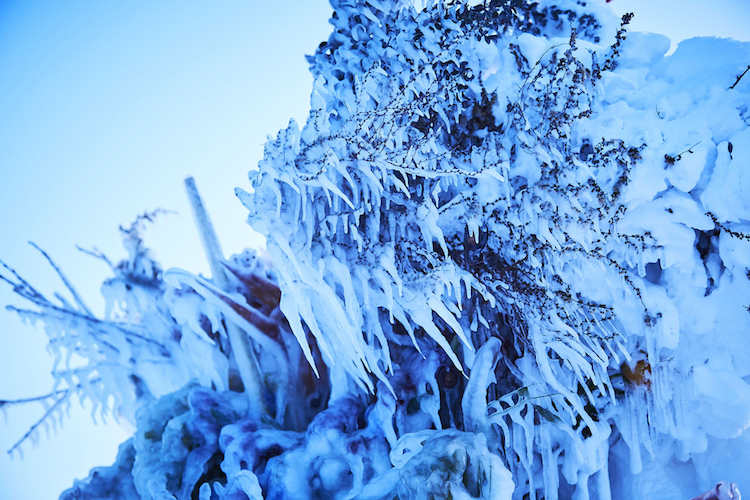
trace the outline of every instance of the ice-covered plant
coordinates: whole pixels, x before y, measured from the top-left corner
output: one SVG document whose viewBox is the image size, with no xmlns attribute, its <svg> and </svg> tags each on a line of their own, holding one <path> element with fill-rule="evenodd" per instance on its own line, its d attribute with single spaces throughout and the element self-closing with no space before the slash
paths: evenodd
<svg viewBox="0 0 750 500">
<path fill-rule="evenodd" d="M 599 421 L 598 412 L 615 397 L 608 373 L 612 359 L 619 360 L 628 341 L 616 322 L 611 295 L 581 282 L 594 278 L 622 283 L 630 274 L 607 256 L 609 244 L 633 241 L 614 227 L 623 209 L 618 197 L 643 146 L 582 135 L 578 123 L 591 115 L 603 66 L 614 66 L 616 47 L 596 47 L 601 28 L 595 19 L 573 9 L 539 9 L 525 2 L 494 2 L 474 7 L 438 2 L 418 11 L 400 2 L 364 5 L 335 3 L 334 33 L 311 60 L 316 79 L 309 122 L 300 133 L 294 123 L 266 148 L 251 195 L 241 195 L 251 212 L 251 225 L 265 233 L 280 276 L 282 308 L 298 338 L 303 336 L 303 322 L 312 332 L 332 373 L 333 395 L 350 393 L 353 383 L 386 399 L 385 390 L 400 397 L 403 361 L 392 356 L 392 344 L 411 345 L 436 359 L 420 368 L 427 390 L 415 407 L 433 418 L 424 424 L 489 433 L 513 470 L 519 493 L 545 487 L 535 473 L 535 455 L 565 449 L 569 483 L 606 469 L 606 455 L 598 451 L 610 434 L 608 423 Z M 537 401 L 511 422 L 512 434 L 494 435 L 493 422 L 509 431 L 500 415 L 487 417 L 487 405 L 502 395 L 522 389 Z M 442 388 L 435 378 L 439 369 L 472 374 L 461 386 L 450 418 L 439 419 Z M 543 440 L 534 421 L 547 416 L 563 433 Z M 547 490 L 556 490 L 557 461 L 543 460 Z M 529 12 L 542 13 L 566 16 L 567 23 L 535 21 Z M 508 22 L 507 11 L 524 22 Z M 396 436 L 410 429 L 397 426 Z M 315 314 L 324 307 L 330 314 Z"/>
<path fill-rule="evenodd" d="M 163 299 L 164 285 L 161 279 L 161 269 L 142 244 L 141 233 L 145 224 L 157 215 L 158 211 L 139 216 L 134 223 L 121 229 L 128 257 L 115 266 L 100 253 L 89 252 L 105 261 L 112 268 L 113 276 L 102 284 L 102 293 L 107 300 L 107 310 L 103 318 L 94 314 L 48 254 L 34 245 L 54 269 L 67 289 L 73 302 L 56 292 L 54 300 L 42 294 L 8 265 L 1 262 L 4 272 L 0 279 L 12 286 L 14 292 L 28 301 L 36 310 L 7 306 L 29 322 L 43 321 L 55 362 L 52 372 L 55 382 L 51 394 L 31 399 L 48 405 L 45 415 L 8 451 L 13 452 L 26 439 L 33 436 L 38 426 L 54 415 L 60 415 L 63 407 L 70 404 L 71 396 L 76 395 L 82 400 L 91 399 L 94 413 L 99 409 L 104 416 L 112 408 L 116 415 L 133 420 L 139 397 L 159 397 L 180 388 L 191 378 L 177 344 L 179 340 Z"/>
<path fill-rule="evenodd" d="M 641 447 L 659 462 L 658 447 L 703 431 L 683 421 L 693 385 L 704 382 L 676 361 L 681 322 L 672 299 L 681 273 L 700 273 L 701 233 L 723 223 L 711 220 L 712 205 L 702 191 L 711 182 L 712 154 L 729 135 L 746 129 L 746 99 L 717 92 L 712 96 L 735 121 L 732 128 L 721 128 L 710 115 L 698 131 L 676 121 L 654 122 L 645 75 L 669 79 L 670 63 L 656 64 L 667 48 L 659 37 L 651 48 L 641 35 L 628 44 L 625 29 L 630 15 L 618 22 L 597 3 L 492 1 L 473 6 L 460 2 L 364 2 L 335 1 L 332 34 L 310 60 L 315 81 L 309 118 L 301 131 L 295 122 L 268 144 L 249 194 L 239 191 L 253 227 L 266 235 L 282 288 L 281 308 L 300 341 L 311 331 L 332 374 L 332 399 L 359 390 L 374 394 L 391 442 L 419 429 L 452 427 L 484 434 L 514 474 L 515 498 L 566 495 L 610 497 L 610 477 L 609 462 L 627 442 L 633 474 L 641 470 Z M 664 172 L 663 161 L 653 159 L 679 139 L 700 159 L 678 172 Z M 732 380 L 746 392 L 746 364 L 741 362 Z M 681 461 L 707 448 L 682 444 Z M 746 53 L 728 65 L 726 79 L 748 59 Z M 742 244 L 726 230 L 723 241 Z M 748 286 L 738 277 L 727 288 Z M 671 91 L 656 87 L 668 103 Z M 638 129 L 644 118 L 652 129 Z"/>
<path fill-rule="evenodd" d="M 315 80 L 309 117 L 302 130 L 293 122 L 268 143 L 249 192 L 237 190 L 253 227 L 265 234 L 274 269 L 250 251 L 225 261 L 193 185 L 189 189 L 211 266 L 211 279 L 175 269 L 161 273 L 144 251 L 138 233 L 124 232 L 131 256 L 104 289 L 116 307 L 103 324 L 126 339 L 131 330 L 165 347 L 160 375 L 141 366 L 141 360 L 118 358 L 118 381 L 101 381 L 106 390 L 130 391 L 138 431 L 113 466 L 76 485 L 64 498 L 104 497 L 117 475 L 130 474 L 121 498 L 374 498 L 631 499 L 656 495 L 686 499 L 727 479 L 739 479 L 750 462 L 750 353 L 743 335 L 750 326 L 749 170 L 748 85 L 740 75 L 750 60 L 750 46 L 726 41 L 689 41 L 668 58 L 665 37 L 625 32 L 630 16 L 617 20 L 601 2 L 502 0 L 485 1 L 333 0 L 332 34 L 309 59 Z M 14 273 L 8 280 L 57 324 L 59 311 Z M 100 350 L 114 357 L 87 329 L 89 380 L 98 381 Z M 73 292 L 77 306 L 63 305 L 64 318 L 93 317 Z M 715 494 L 736 493 L 736 485 L 720 483 Z M 153 356 L 151 343 L 131 343 Z"/>
</svg>

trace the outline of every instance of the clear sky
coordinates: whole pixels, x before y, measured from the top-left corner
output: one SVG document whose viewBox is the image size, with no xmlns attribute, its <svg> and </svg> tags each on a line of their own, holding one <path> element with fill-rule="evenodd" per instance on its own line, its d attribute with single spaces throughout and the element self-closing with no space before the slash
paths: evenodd
<svg viewBox="0 0 750 500">
<path fill-rule="evenodd" d="M 178 213 L 161 217 L 145 236 L 164 267 L 178 267 L 208 273 L 181 184 L 185 176 L 194 175 L 227 255 L 262 243 L 244 223 L 246 212 L 233 195 L 235 185 L 248 189 L 247 173 L 262 156 L 262 144 L 293 116 L 302 124 L 307 113 L 311 81 L 304 58 L 328 37 L 330 8 L 325 0 L 225 0 L 216 3 L 187 0 L 100 2 L 93 0 L 0 0 L 0 256 L 46 293 L 63 288 L 42 258 L 25 242 L 34 240 L 54 257 L 95 311 L 104 311 L 97 287 L 107 275 L 106 266 L 76 251 L 75 245 L 99 248 L 115 261 L 123 258 L 117 227 L 133 220 L 137 214 L 160 207 Z M 54 499 L 77 478 L 85 477 L 93 465 L 109 465 L 128 431 L 116 425 L 92 426 L 88 413 L 75 404 L 59 429 L 48 438 L 42 433 L 38 447 L 24 446 L 24 459 L 10 461 L 4 453 L 42 413 L 41 407 L 11 408 L 0 422 L 0 498 Z M 750 4 L 745 0 L 613 0 L 610 5 L 619 12 L 635 11 L 633 29 L 666 33 L 675 41 L 697 35 L 727 36 L 745 40 L 750 39 Z M 44 394 L 51 388 L 51 358 L 43 351 L 47 340 L 42 331 L 22 324 L 15 316 L 0 309 L 0 400 Z M 0 304 L 23 305 L 0 283 Z"/>
</svg>

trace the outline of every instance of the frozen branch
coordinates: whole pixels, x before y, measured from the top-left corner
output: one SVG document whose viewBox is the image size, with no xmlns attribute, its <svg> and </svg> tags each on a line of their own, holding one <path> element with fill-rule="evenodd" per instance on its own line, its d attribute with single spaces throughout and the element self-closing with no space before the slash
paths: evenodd
<svg viewBox="0 0 750 500">
<path fill-rule="evenodd" d="M 38 427 L 43 424 L 46 419 L 66 400 L 70 397 L 71 389 L 66 389 L 61 397 L 56 400 L 52 406 L 47 409 L 40 419 L 38 419 L 18 441 L 12 445 L 10 449 L 6 452 L 10 455 L 25 441 L 32 436 Z"/>
<path fill-rule="evenodd" d="M 63 283 L 69 291 L 79 308 L 88 316 L 93 316 L 93 314 L 85 304 L 82 299 L 69 281 L 60 269 L 46 252 L 33 242 L 28 243 L 41 253 L 58 275 Z"/>
<path fill-rule="evenodd" d="M 261 391 L 261 384 L 257 362 L 248 342 L 247 336 L 233 323 L 227 322 L 226 328 L 228 337 L 250 406 L 250 410 L 257 415 L 268 413 L 264 407 Z M 224 258 L 217 236 L 192 177 L 188 177 L 185 181 L 186 190 L 190 201 L 202 244 L 208 260 L 214 283 L 222 290 L 229 291 L 229 284 L 222 265 Z"/>
<path fill-rule="evenodd" d="M 115 267 L 106 255 L 95 247 L 91 250 L 86 249 L 76 245 L 76 249 L 86 254 L 101 260 L 105 262 L 114 271 Z"/>
<path fill-rule="evenodd" d="M 748 66 L 743 73 L 738 76 L 734 84 L 729 88 L 730 90 L 735 88 L 736 86 L 748 71 L 750 71 L 750 65 L 748 65 Z"/>
</svg>

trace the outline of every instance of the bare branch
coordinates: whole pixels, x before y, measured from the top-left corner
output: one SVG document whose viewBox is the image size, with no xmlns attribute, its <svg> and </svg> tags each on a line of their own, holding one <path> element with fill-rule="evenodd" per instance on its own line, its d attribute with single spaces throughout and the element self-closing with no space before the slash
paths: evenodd
<svg viewBox="0 0 750 500">
<path fill-rule="evenodd" d="M 56 398 L 59 396 L 67 394 L 71 389 L 61 389 L 49 393 L 44 395 L 34 397 L 17 399 L 13 400 L 0 400 L 0 407 L 7 405 L 13 405 L 24 404 L 28 403 L 39 402 L 52 398 Z M 73 389 L 77 390 L 83 387 L 79 384 Z"/>
<path fill-rule="evenodd" d="M 60 269 L 46 252 L 37 245 L 30 241 L 29 244 L 39 251 L 53 268 L 71 294 L 75 302 L 82 311 L 89 316 L 93 316 L 93 314 L 83 301 L 72 285 Z"/>
<path fill-rule="evenodd" d="M 745 68 L 745 71 L 737 77 L 737 79 L 733 85 L 729 88 L 730 90 L 735 88 L 745 74 L 749 71 L 750 71 L 750 66 L 749 64 L 746 70 Z"/>
<path fill-rule="evenodd" d="M 90 250 L 81 247 L 76 244 L 76 249 L 86 254 L 104 261 L 114 271 L 115 267 L 105 254 L 99 250 L 95 247 Z"/>
<path fill-rule="evenodd" d="M 50 415 L 67 399 L 68 399 L 72 391 L 71 389 L 66 389 L 61 397 L 56 400 L 54 404 L 47 409 L 41 418 L 36 421 L 29 429 L 7 452 L 10 455 L 25 441 L 34 433 L 39 426 L 43 424 Z"/>
<path fill-rule="evenodd" d="M 42 306 L 61 314 L 72 316 L 103 328 L 107 326 L 117 329 L 126 335 L 159 346 L 162 350 L 166 350 L 165 346 L 161 343 L 144 335 L 125 328 L 122 324 L 98 319 L 96 317 L 84 315 L 74 310 L 59 307 L 53 304 L 45 304 Z M 21 314 L 36 316 L 39 319 L 44 320 L 46 315 L 42 312 L 18 308 L 9 304 L 5 309 L 7 310 Z"/>
<path fill-rule="evenodd" d="M 13 291 L 20 296 L 36 303 L 52 304 L 48 300 L 29 283 L 25 280 L 12 268 L 0 259 L 0 265 L 11 273 L 16 278 L 17 282 L 15 282 L 1 275 L 0 274 L 0 279 L 8 283 L 13 287 Z"/>
</svg>

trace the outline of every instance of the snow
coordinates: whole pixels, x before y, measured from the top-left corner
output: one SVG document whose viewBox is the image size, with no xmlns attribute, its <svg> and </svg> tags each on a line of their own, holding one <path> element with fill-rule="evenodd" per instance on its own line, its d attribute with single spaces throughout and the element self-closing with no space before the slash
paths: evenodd
<svg viewBox="0 0 750 500">
<path fill-rule="evenodd" d="M 732 134 L 728 141 L 723 141 L 717 145 L 715 162 L 710 179 L 701 195 L 701 201 L 708 210 L 721 219 L 731 222 L 745 222 L 750 221 L 750 176 L 747 168 L 739 167 L 750 163 L 750 154 L 743 146 L 729 154 L 729 144 L 745 145 L 750 137 L 750 130 L 745 129 Z"/>
</svg>

